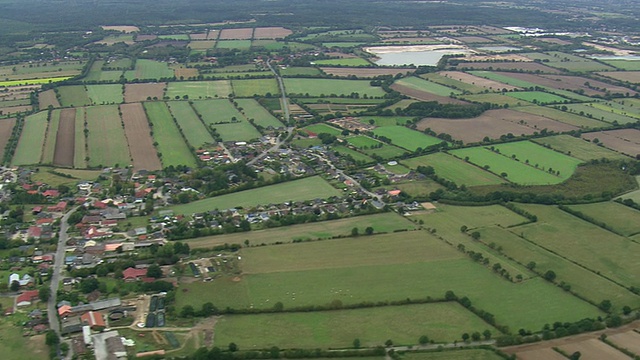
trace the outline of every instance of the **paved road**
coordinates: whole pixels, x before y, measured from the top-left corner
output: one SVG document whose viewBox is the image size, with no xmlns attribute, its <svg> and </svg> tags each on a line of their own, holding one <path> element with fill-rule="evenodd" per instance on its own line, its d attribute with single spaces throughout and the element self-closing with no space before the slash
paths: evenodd
<svg viewBox="0 0 640 360">
<path fill-rule="evenodd" d="M 54 261 L 53 272 L 50 285 L 51 293 L 47 306 L 48 310 L 48 320 L 51 328 L 60 336 L 60 326 L 56 308 L 57 300 L 57 293 L 61 276 L 62 269 L 64 265 L 66 247 L 66 243 L 68 238 L 67 232 L 68 228 L 68 218 L 80 207 L 78 206 L 69 211 L 62 217 L 58 243 Z M 60 354 L 59 348 L 58 350 L 59 356 Z"/>
<path fill-rule="evenodd" d="M 267 64 L 272 73 L 274 74 L 278 82 L 279 87 L 281 94 L 281 100 L 283 109 L 284 117 L 284 122 L 288 125 L 290 121 L 290 116 L 289 105 L 284 85 L 282 78 L 275 70 L 269 61 L 267 61 Z M 287 126 L 287 136 L 283 139 L 282 135 L 277 138 L 275 144 L 261 153 L 253 159 L 246 164 L 250 165 L 253 164 L 260 159 L 266 156 L 268 153 L 273 152 L 280 148 L 284 140 L 290 137 L 294 129 L 294 126 Z"/>
</svg>

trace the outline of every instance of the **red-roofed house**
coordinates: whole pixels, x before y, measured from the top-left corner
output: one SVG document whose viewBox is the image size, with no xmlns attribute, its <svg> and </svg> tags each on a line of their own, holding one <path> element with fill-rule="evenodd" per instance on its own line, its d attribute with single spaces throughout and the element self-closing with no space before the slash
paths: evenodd
<svg viewBox="0 0 640 360">
<path fill-rule="evenodd" d="M 36 225 L 41 226 L 52 225 L 54 221 L 52 218 L 42 218 L 36 220 Z"/>
<path fill-rule="evenodd" d="M 125 269 L 123 272 L 123 277 L 125 281 L 133 281 L 141 279 L 141 278 L 146 277 L 147 271 L 147 269 L 139 269 L 131 268 L 132 267 Z"/>
<path fill-rule="evenodd" d="M 59 202 L 54 206 L 50 206 L 48 207 L 48 211 L 55 212 L 64 212 L 66 209 L 68 204 L 64 201 Z"/>
<path fill-rule="evenodd" d="M 68 316 L 71 315 L 72 311 L 71 312 L 72 307 L 68 305 L 64 305 L 58 308 L 58 313 L 61 319 Z"/>
<path fill-rule="evenodd" d="M 30 226 L 27 232 L 27 237 L 30 238 L 36 239 L 40 239 L 42 235 L 42 230 L 40 227 L 36 226 Z"/>
<path fill-rule="evenodd" d="M 52 189 L 50 189 L 43 192 L 42 195 L 46 197 L 58 197 L 60 194 L 58 190 Z"/>
<path fill-rule="evenodd" d="M 37 214 L 41 212 L 42 212 L 43 208 L 42 206 L 35 206 L 32 210 L 32 212 L 33 214 Z"/>
<path fill-rule="evenodd" d="M 26 306 L 31 305 L 32 301 L 37 300 L 38 298 L 39 291 L 37 290 L 29 290 L 31 291 L 26 291 L 17 297 L 16 302 L 16 306 L 20 307 L 21 306 Z"/>
<path fill-rule="evenodd" d="M 90 226 L 85 232 L 84 234 L 84 238 L 89 240 L 92 239 L 99 239 L 106 238 L 112 236 L 112 232 L 110 231 L 106 231 L 102 229 L 98 229 L 98 228 L 94 226 Z"/>
<path fill-rule="evenodd" d="M 101 201 L 96 201 L 93 203 L 93 207 L 95 207 L 97 209 L 103 209 L 107 208 L 107 204 Z"/>
<path fill-rule="evenodd" d="M 91 327 L 91 329 L 98 331 L 103 330 L 106 326 L 106 325 L 102 316 L 99 312 L 89 311 L 81 316 L 81 321 L 83 325 L 87 325 Z"/>
<path fill-rule="evenodd" d="M 400 195 L 401 191 L 402 190 L 390 190 L 389 192 L 388 190 L 388 195 L 391 196 L 396 196 Z"/>
</svg>

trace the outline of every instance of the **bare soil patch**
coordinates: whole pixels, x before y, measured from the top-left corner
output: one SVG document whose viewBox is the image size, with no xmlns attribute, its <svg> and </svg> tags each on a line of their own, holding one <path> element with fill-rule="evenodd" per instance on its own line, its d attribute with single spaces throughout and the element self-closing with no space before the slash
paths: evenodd
<svg viewBox="0 0 640 360">
<path fill-rule="evenodd" d="M 283 38 L 293 33 L 291 30 L 281 27 L 260 27 L 256 28 L 253 35 L 254 39 L 270 39 Z"/>
<path fill-rule="evenodd" d="M 482 87 L 488 89 L 505 89 L 509 91 L 519 89 L 521 88 L 514 86 L 495 81 L 472 75 L 467 73 L 456 71 L 444 71 L 439 73 L 441 75 L 456 80 Z"/>
<path fill-rule="evenodd" d="M 134 26 L 102 26 L 103 30 L 111 30 L 123 32 L 128 33 L 134 32 L 138 32 L 140 31 L 138 27 Z"/>
<path fill-rule="evenodd" d="M 545 349 L 533 350 L 521 352 L 516 354 L 517 355 L 517 359 L 522 360 L 566 360 L 566 358 L 562 355 L 550 348 Z"/>
<path fill-rule="evenodd" d="M 157 39 L 157 35 L 149 34 L 145 34 L 147 35 L 137 35 L 136 37 L 136 41 L 149 41 Z"/>
<path fill-rule="evenodd" d="M 15 118 L 6 119 L 0 120 L 0 158 L 4 157 L 4 150 L 10 137 L 16 122 Z"/>
<path fill-rule="evenodd" d="M 392 89 L 415 99 L 423 101 L 436 101 L 440 103 L 451 104 L 470 104 L 462 100 L 441 96 L 426 92 L 414 89 L 398 84 L 392 84 L 391 87 Z"/>
<path fill-rule="evenodd" d="M 138 103 L 132 104 L 124 104 L 120 106 L 122 113 L 122 118 L 125 128 L 125 133 L 128 143 L 130 152 L 132 156 L 134 170 L 138 170 L 143 169 L 152 171 L 162 169 L 161 162 L 157 155 L 157 151 L 153 145 L 153 140 L 150 133 L 151 131 L 142 104 Z"/>
<path fill-rule="evenodd" d="M 581 90 L 587 95 L 591 96 L 596 95 L 604 95 L 608 90 L 612 93 L 618 93 L 634 95 L 636 92 L 630 89 L 619 86 L 612 85 L 599 81 L 577 76 L 553 75 L 539 75 L 519 73 L 508 73 L 507 76 L 534 83 L 539 85 L 557 89 L 574 91 Z"/>
<path fill-rule="evenodd" d="M 68 109 L 63 109 L 60 114 L 60 119 L 57 132 L 53 163 L 57 166 L 66 167 L 73 167 L 74 163 L 75 145 L 75 124 L 76 110 L 72 108 Z"/>
<path fill-rule="evenodd" d="M 236 29 L 223 29 L 220 34 L 219 37 L 220 40 L 233 40 L 235 39 L 240 40 L 244 40 L 251 39 L 253 35 L 253 28 L 240 28 Z"/>
<path fill-rule="evenodd" d="M 199 33 L 195 34 L 189 34 L 190 39 L 193 40 L 207 40 L 208 33 Z"/>
<path fill-rule="evenodd" d="M 597 74 L 601 76 L 608 77 L 620 81 L 624 82 L 628 82 L 636 84 L 640 84 L 640 71 L 613 71 L 611 72 L 598 72 Z"/>
<path fill-rule="evenodd" d="M 220 33 L 220 31 L 218 30 L 209 30 L 208 34 L 206 39 L 209 40 L 216 40 L 218 37 Z"/>
<path fill-rule="evenodd" d="M 579 351 L 582 355 L 579 359 L 586 360 L 600 360 L 604 359 L 611 360 L 627 360 L 631 358 L 623 354 L 623 353 L 599 340 L 595 339 L 590 339 L 582 342 L 569 344 L 559 347 L 569 354 L 572 354 Z"/>
<path fill-rule="evenodd" d="M 607 339 L 615 344 L 620 347 L 628 350 L 632 352 L 637 355 L 640 355 L 640 334 L 634 331 L 628 331 L 628 332 L 612 335 L 607 338 Z"/>
<path fill-rule="evenodd" d="M 507 71 L 520 70 L 533 72 L 538 71 L 545 73 L 555 74 L 560 73 L 560 71 L 538 63 L 530 61 L 517 61 L 513 62 L 460 62 L 456 67 L 456 69 L 463 70 L 492 70 Z"/>
<path fill-rule="evenodd" d="M 145 101 L 149 98 L 154 99 L 154 98 L 161 99 L 163 98 L 166 83 L 140 83 L 136 84 L 126 84 L 125 87 L 125 95 L 124 93 L 125 102 L 138 102 Z"/>
<path fill-rule="evenodd" d="M 345 77 L 350 76 L 354 76 L 364 78 L 368 78 L 383 75 L 390 75 L 405 74 L 410 73 L 414 71 L 414 69 L 408 68 L 344 68 L 326 67 L 322 67 L 321 70 L 327 74 Z"/>
<path fill-rule="evenodd" d="M 503 109 L 497 110 L 490 110 L 475 118 L 459 119 L 425 118 L 417 123 L 417 128 L 422 131 L 429 128 L 437 133 L 444 133 L 452 135 L 456 139 L 461 140 L 466 143 L 480 142 L 486 137 L 493 139 L 499 138 L 502 135 L 506 135 L 510 133 L 516 136 L 525 135 L 530 135 L 545 129 L 558 132 L 564 131 L 577 130 L 577 127 L 566 124 L 540 116 L 531 114 L 526 114 L 511 110 Z"/>
<path fill-rule="evenodd" d="M 39 103 L 39 107 L 40 109 L 44 109 L 48 108 L 49 104 L 56 108 L 60 107 L 60 104 L 56 96 L 55 92 L 51 89 L 52 90 L 47 90 L 43 92 L 39 93 L 38 98 Z"/>
<path fill-rule="evenodd" d="M 628 155 L 634 157 L 640 153 L 640 131 L 633 129 L 622 129 L 616 130 L 587 133 L 583 134 L 583 137 L 593 142 L 595 138 L 606 147 Z"/>
</svg>

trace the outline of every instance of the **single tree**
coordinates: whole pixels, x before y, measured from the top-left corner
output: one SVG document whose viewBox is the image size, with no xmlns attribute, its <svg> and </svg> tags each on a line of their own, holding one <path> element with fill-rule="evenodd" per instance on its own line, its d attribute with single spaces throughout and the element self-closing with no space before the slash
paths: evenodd
<svg viewBox="0 0 640 360">
<path fill-rule="evenodd" d="M 147 268 L 147 277 L 153 278 L 157 279 L 162 277 L 163 275 L 162 269 L 161 269 L 159 265 L 155 264 L 153 264 Z"/>
<path fill-rule="evenodd" d="M 462 333 L 462 339 L 465 343 L 466 342 L 468 341 L 470 337 L 468 333 L 464 333 L 463 335 Z"/>
<path fill-rule="evenodd" d="M 47 302 L 48 301 L 50 297 L 51 291 L 49 287 L 41 287 L 38 292 L 39 299 L 43 302 Z"/>
<path fill-rule="evenodd" d="M 232 343 L 229 343 L 228 347 L 229 351 L 234 352 L 238 350 L 238 346 L 235 343 L 231 342 Z"/>
<path fill-rule="evenodd" d="M 422 335 L 418 340 L 420 345 L 424 345 L 428 344 L 429 340 L 427 336 L 426 335 Z"/>
<path fill-rule="evenodd" d="M 353 343 L 353 347 L 357 349 L 360 348 L 361 344 L 361 343 L 360 339 L 356 338 L 357 339 L 354 339 Z"/>
<path fill-rule="evenodd" d="M 365 234 L 367 235 L 371 235 L 375 232 L 374 231 L 373 227 L 370 227 L 370 226 L 365 229 Z"/>
</svg>

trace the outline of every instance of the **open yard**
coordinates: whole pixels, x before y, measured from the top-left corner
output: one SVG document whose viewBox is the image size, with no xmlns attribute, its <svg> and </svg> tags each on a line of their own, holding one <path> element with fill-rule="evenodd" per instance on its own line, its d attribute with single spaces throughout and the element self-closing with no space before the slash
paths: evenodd
<svg viewBox="0 0 640 360">
<path fill-rule="evenodd" d="M 445 153 L 436 153 L 434 154 L 403 160 L 401 160 L 401 163 L 414 169 L 420 166 L 432 166 L 438 176 L 454 182 L 458 185 L 474 186 L 481 185 L 487 185 L 504 183 L 505 180 L 472 164 Z"/>
<path fill-rule="evenodd" d="M 298 94 L 304 96 L 310 96 L 314 97 L 319 96 L 351 95 L 353 93 L 358 93 L 360 98 L 366 95 L 369 97 L 381 97 L 386 93 L 380 88 L 370 86 L 370 82 L 366 80 L 317 79 L 295 78 L 285 78 L 284 81 L 287 93 L 292 94 Z"/>
<path fill-rule="evenodd" d="M 150 102 L 144 104 L 145 111 L 152 125 L 153 137 L 158 144 L 157 147 L 161 160 L 163 167 L 180 165 L 195 166 L 196 163 L 193 155 L 181 136 L 178 136 L 179 132 L 165 103 L 161 102 Z"/>
<path fill-rule="evenodd" d="M 158 157 L 156 149 L 153 145 L 154 140 L 151 135 L 151 129 L 149 126 L 148 120 L 143 107 L 141 103 L 125 104 L 120 106 L 126 136 L 129 141 L 129 146 L 133 162 L 133 166 L 135 171 L 142 169 L 151 171 L 163 169 Z"/>
<path fill-rule="evenodd" d="M 437 303 L 416 305 L 394 306 L 367 309 L 347 310 L 307 313 L 245 315 L 223 316 L 216 325 L 216 343 L 223 344 L 234 342 L 243 348 L 269 348 L 273 346 L 288 348 L 347 348 L 353 346 L 353 339 L 359 339 L 363 347 L 383 346 L 386 340 L 392 339 L 395 344 L 416 344 L 420 336 L 428 334 L 429 338 L 437 342 L 448 342 L 460 339 L 463 332 L 481 332 L 488 329 L 495 334 L 496 330 L 469 311 L 456 303 Z"/>
<path fill-rule="evenodd" d="M 424 149 L 430 146 L 436 145 L 444 142 L 441 139 L 421 133 L 403 126 L 382 126 L 384 127 L 379 127 L 373 130 L 373 133 L 377 136 L 382 136 L 391 139 L 391 143 L 411 151 L 415 151 L 419 148 Z"/>
<path fill-rule="evenodd" d="M 277 204 L 289 201 L 312 200 L 318 198 L 326 198 L 339 195 L 341 193 L 321 178 L 316 176 L 274 185 L 267 186 L 219 196 L 193 202 L 188 204 L 170 207 L 176 214 L 189 214 L 207 211 L 217 209 L 227 209 L 235 207 L 248 207 L 263 204 Z"/>
<path fill-rule="evenodd" d="M 87 139 L 88 143 L 89 159 L 88 165 L 92 167 L 118 166 L 125 166 L 131 163 L 131 156 L 129 152 L 128 144 L 119 114 L 118 107 L 114 105 L 104 105 L 86 108 L 87 128 L 89 130 Z"/>
</svg>

